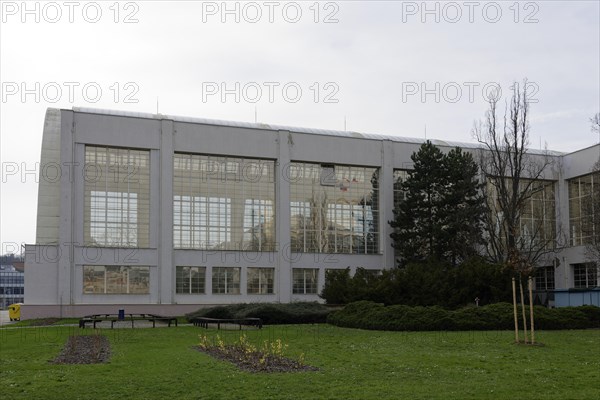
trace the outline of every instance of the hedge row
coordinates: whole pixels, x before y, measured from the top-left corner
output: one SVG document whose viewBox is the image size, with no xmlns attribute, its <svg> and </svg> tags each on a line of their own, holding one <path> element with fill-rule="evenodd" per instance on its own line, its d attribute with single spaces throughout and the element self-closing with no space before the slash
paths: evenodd
<svg viewBox="0 0 600 400">
<path fill-rule="evenodd" d="M 347 305 L 344 309 L 331 313 L 326 322 L 338 326 L 374 330 L 407 331 L 469 330 L 499 330 L 514 329 L 513 305 L 509 303 L 498 303 L 480 307 L 468 307 L 456 310 L 447 310 L 437 306 L 428 307 L 399 305 L 388 306 L 368 301 L 360 301 Z M 575 329 L 600 328 L 600 307 L 592 306 L 568 307 L 551 309 L 540 306 L 534 306 L 535 325 L 536 329 Z M 527 317 L 529 317 L 529 307 L 526 307 Z M 519 317 L 521 312 L 519 307 Z"/>
<path fill-rule="evenodd" d="M 201 309 L 185 315 L 190 322 L 193 318 L 200 317 L 229 319 L 236 318 L 261 318 L 264 324 L 293 324 L 316 323 L 325 323 L 328 315 L 331 311 L 331 309 L 315 302 L 297 302 L 288 304 L 270 303 L 235 304 Z"/>
<path fill-rule="evenodd" d="M 349 269 L 327 271 L 324 287 L 321 296 L 329 304 L 346 304 L 363 300 L 389 305 L 402 304 L 410 306 L 437 306 L 456 309 L 475 302 L 474 298 L 479 298 L 482 305 L 511 301 L 512 297 L 510 272 L 498 265 L 490 264 L 479 258 L 474 257 L 456 266 L 433 260 L 420 263 L 413 263 L 401 268 L 387 269 L 377 276 L 359 267 L 352 277 Z"/>
</svg>

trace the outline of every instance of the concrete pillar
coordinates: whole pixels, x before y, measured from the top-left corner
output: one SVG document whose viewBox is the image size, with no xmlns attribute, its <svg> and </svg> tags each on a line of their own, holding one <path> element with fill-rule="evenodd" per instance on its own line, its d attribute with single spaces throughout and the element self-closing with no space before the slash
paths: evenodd
<svg viewBox="0 0 600 400">
<path fill-rule="evenodd" d="M 174 125 L 172 120 L 161 120 L 161 140 L 159 153 L 151 151 L 151 175 L 150 179 L 151 185 L 151 231 L 158 232 L 157 238 L 158 242 L 158 271 L 159 283 L 158 287 L 159 293 L 158 299 L 159 304 L 170 304 L 174 302 L 175 265 L 173 265 L 173 145 Z M 158 185 L 152 184 L 158 181 Z"/>
<path fill-rule="evenodd" d="M 276 288 L 278 300 L 283 303 L 287 303 L 291 301 L 292 278 L 291 267 L 290 224 L 291 220 L 290 205 L 290 184 L 289 180 L 290 154 L 293 143 L 291 132 L 286 131 L 279 131 L 278 144 L 278 158 L 276 166 L 275 185 L 276 215 L 277 257 L 275 261 L 276 275 Z"/>
<path fill-rule="evenodd" d="M 391 246 L 391 242 L 390 235 L 393 231 L 389 223 L 393 218 L 393 174 L 394 170 L 393 163 L 394 154 L 393 147 L 393 143 L 389 140 L 383 140 L 381 143 L 382 147 L 381 156 L 381 165 L 379 181 L 379 187 L 380 227 L 380 251 L 383 255 L 384 264 L 382 267 L 387 268 L 391 268 L 395 266 L 394 254 L 394 250 Z"/>
</svg>

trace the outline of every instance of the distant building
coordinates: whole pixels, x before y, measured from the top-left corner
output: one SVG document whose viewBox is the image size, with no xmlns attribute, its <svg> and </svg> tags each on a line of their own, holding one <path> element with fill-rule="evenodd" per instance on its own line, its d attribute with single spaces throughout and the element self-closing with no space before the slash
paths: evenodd
<svg viewBox="0 0 600 400">
<path fill-rule="evenodd" d="M 24 303 L 24 273 L 22 269 L 18 270 L 12 265 L 0 265 L 0 309 L 6 309 L 10 304 L 17 303 Z"/>
<path fill-rule="evenodd" d="M 44 125 L 38 204 L 36 244 L 26 246 L 26 295 L 23 315 L 27 318 L 54 315 L 68 316 L 117 311 L 180 314 L 197 309 L 201 305 L 253 302 L 287 302 L 318 299 L 327 269 L 363 267 L 374 271 L 395 266 L 388 221 L 393 218 L 394 182 L 412 168 L 411 155 L 423 143 L 423 139 L 158 115 L 75 108 L 71 110 L 48 109 Z M 550 228 L 568 227 L 569 246 L 541 262 L 535 282 L 539 301 L 555 305 L 600 304 L 597 267 L 586 260 L 583 249 L 590 237 L 582 227 L 590 218 L 580 204 L 600 187 L 600 178 L 589 173 L 598 156 L 599 145 L 567 154 L 551 152 L 558 168 L 547 171 L 544 192 L 532 206 L 532 218 L 543 218 Z M 431 140 L 445 152 L 456 145 L 473 152 L 479 145 Z"/>
</svg>

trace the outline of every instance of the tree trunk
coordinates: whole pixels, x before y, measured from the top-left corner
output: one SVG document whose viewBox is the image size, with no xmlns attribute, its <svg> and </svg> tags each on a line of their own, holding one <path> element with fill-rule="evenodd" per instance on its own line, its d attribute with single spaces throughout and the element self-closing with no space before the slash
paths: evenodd
<svg viewBox="0 0 600 400">
<path fill-rule="evenodd" d="M 528 280 L 529 297 L 530 309 L 530 322 L 531 340 L 531 344 L 535 344 L 534 327 L 534 316 L 533 299 L 533 295 L 532 297 L 533 291 L 533 282 L 532 277 L 529 277 Z"/>
</svg>

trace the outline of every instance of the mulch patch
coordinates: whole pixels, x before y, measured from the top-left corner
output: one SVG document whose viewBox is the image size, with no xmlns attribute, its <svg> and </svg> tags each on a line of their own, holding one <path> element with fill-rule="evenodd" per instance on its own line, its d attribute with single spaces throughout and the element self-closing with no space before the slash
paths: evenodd
<svg viewBox="0 0 600 400">
<path fill-rule="evenodd" d="M 54 359 L 49 362 L 56 364 L 86 364 L 107 363 L 110 357 L 110 343 L 106 336 L 93 334 L 93 335 L 70 336 L 61 353 Z"/>
<path fill-rule="evenodd" d="M 236 348 L 228 347 L 226 351 L 221 350 L 217 347 L 203 348 L 199 346 L 193 346 L 195 350 L 205 353 L 217 359 L 230 362 L 234 364 L 243 371 L 258 373 L 291 372 L 312 371 L 318 371 L 319 369 L 315 367 L 303 364 L 295 360 L 285 357 L 280 357 L 271 355 L 267 355 L 261 364 L 260 359 L 264 357 L 262 352 L 256 352 L 250 355 L 244 354 L 243 350 Z"/>
</svg>

